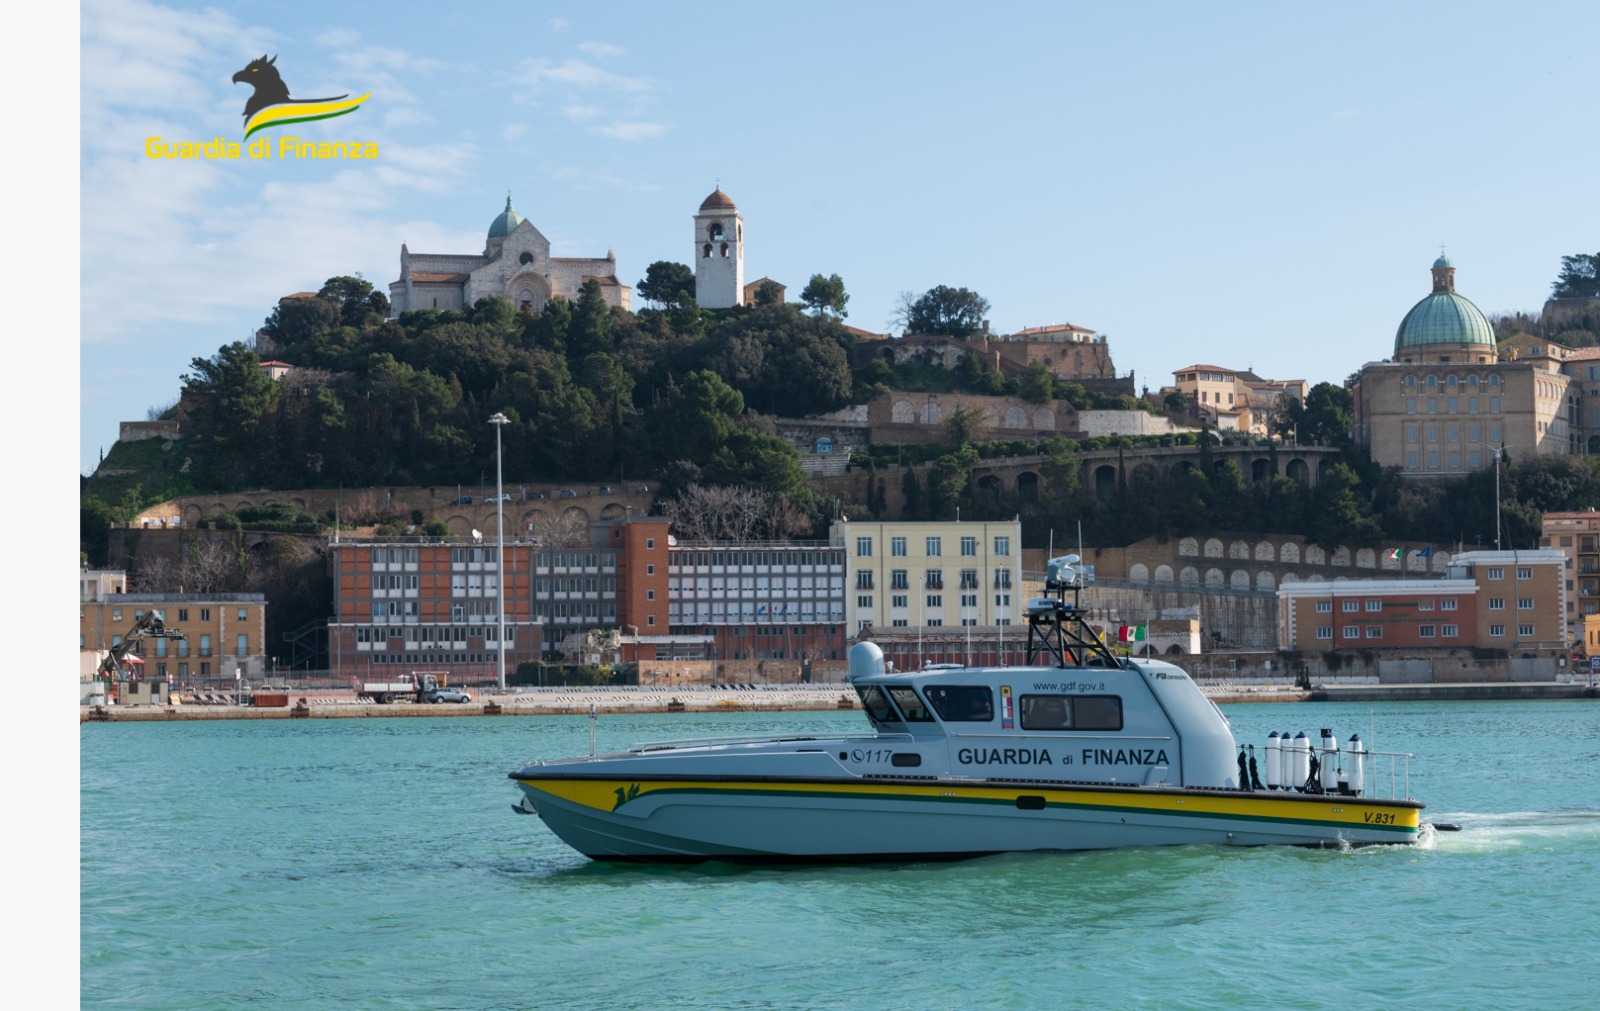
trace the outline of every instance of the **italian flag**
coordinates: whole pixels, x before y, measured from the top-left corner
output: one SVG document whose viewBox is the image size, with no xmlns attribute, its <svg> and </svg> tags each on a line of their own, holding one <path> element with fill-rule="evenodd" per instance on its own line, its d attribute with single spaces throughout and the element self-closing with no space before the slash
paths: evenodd
<svg viewBox="0 0 1600 1011">
<path fill-rule="evenodd" d="M 1404 549 L 1398 548 L 1392 550 L 1387 553 L 1386 557 L 1391 560 L 1400 560 Z"/>
<path fill-rule="evenodd" d="M 1147 641 L 1147 624 L 1132 625 L 1120 625 L 1118 638 L 1120 642 L 1132 642 Z"/>
</svg>

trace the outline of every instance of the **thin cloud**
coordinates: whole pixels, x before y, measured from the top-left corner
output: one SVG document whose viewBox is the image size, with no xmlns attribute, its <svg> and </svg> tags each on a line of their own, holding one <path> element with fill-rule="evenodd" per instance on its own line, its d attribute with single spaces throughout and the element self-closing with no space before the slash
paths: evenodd
<svg viewBox="0 0 1600 1011">
<path fill-rule="evenodd" d="M 598 58 L 611 58 L 625 55 L 627 51 L 623 48 L 609 43 L 593 41 L 581 43 L 577 46 L 578 50 L 588 55 Z"/>
<path fill-rule="evenodd" d="M 655 83 L 646 77 L 630 77 L 610 72 L 578 59 L 570 59 L 559 62 L 541 58 L 522 61 L 512 78 L 515 83 L 540 90 L 563 88 L 595 90 L 623 95 L 636 96 L 653 93 L 656 89 Z"/>
<path fill-rule="evenodd" d="M 664 124 L 644 122 L 618 122 L 610 125 L 593 128 L 593 132 L 611 139 L 625 141 L 637 141 L 657 138 L 663 135 L 667 129 Z"/>
</svg>

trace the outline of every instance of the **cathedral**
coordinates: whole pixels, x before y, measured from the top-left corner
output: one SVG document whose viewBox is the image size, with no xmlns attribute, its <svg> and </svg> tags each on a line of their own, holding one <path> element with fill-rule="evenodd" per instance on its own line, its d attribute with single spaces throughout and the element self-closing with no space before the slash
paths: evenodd
<svg viewBox="0 0 1600 1011">
<path fill-rule="evenodd" d="M 608 306 L 630 310 L 632 289 L 618 280 L 614 251 L 603 258 L 551 258 L 549 242 L 530 221 L 517 214 L 508 195 L 504 211 L 491 222 L 482 254 L 415 254 L 402 244 L 400 278 L 389 286 L 391 317 L 413 310 L 463 310 L 486 296 L 502 296 L 521 310 L 538 311 L 557 294 L 575 303 L 584 282 L 592 278 L 600 283 Z"/>
<path fill-rule="evenodd" d="M 550 242 L 530 222 L 515 211 L 509 194 L 504 211 L 491 222 L 482 254 L 415 254 L 402 244 L 400 278 L 389 286 L 391 318 L 412 310 L 464 310 L 485 296 L 503 296 L 520 310 L 539 311 L 554 295 L 575 302 L 585 280 L 599 281 L 608 306 L 631 311 L 632 288 L 619 281 L 614 250 L 604 258 L 556 258 L 549 256 Z M 702 202 L 694 218 L 694 260 L 698 304 L 705 308 L 727 308 L 752 302 L 755 287 L 776 284 L 766 279 L 746 285 L 744 281 L 743 219 L 731 198 L 718 187 Z"/>
</svg>

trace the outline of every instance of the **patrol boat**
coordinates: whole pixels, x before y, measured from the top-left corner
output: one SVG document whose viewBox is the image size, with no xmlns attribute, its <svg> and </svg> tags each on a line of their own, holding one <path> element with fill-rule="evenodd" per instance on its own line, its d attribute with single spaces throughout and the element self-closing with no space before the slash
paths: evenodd
<svg viewBox="0 0 1600 1011">
<path fill-rule="evenodd" d="M 873 642 L 856 643 L 848 653 L 848 676 L 874 732 L 862 735 L 719 738 L 633 745 L 627 752 L 530 763 L 510 775 L 524 794 L 514 811 L 536 815 L 565 843 L 594 860 L 796 862 L 958 859 L 1003 852 L 1080 850 L 1186 844 L 1345 846 L 1416 843 L 1424 804 L 1402 796 L 1374 797 L 1380 783 L 1393 795 L 1409 784 L 1398 769 L 1411 756 L 1364 751 L 1358 738 L 1341 750 L 1328 730 L 1315 748 L 1305 736 L 1268 739 L 1266 785 L 1261 784 L 1253 746 L 1239 747 L 1224 716 L 1182 669 L 1163 661 L 1118 658 L 1083 617 L 1076 554 L 1049 561 L 1044 596 L 1028 601 L 1027 666 L 950 666 L 896 673 Z"/>
</svg>

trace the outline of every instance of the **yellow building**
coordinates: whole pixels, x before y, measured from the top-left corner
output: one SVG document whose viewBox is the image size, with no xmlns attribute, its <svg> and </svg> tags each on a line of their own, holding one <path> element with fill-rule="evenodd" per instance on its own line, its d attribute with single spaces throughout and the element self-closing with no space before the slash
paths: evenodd
<svg viewBox="0 0 1600 1011">
<path fill-rule="evenodd" d="M 81 579 L 80 622 L 80 651 L 103 652 L 120 643 L 146 613 L 156 611 L 168 629 L 182 631 L 185 638 L 153 637 L 136 644 L 133 651 L 143 662 L 142 678 L 179 684 L 235 680 L 236 670 L 243 680 L 260 680 L 268 668 L 265 625 L 266 599 L 261 593 L 178 594 L 100 593 L 90 600 L 87 589 L 116 583 Z M 110 573 L 84 573 L 98 577 Z"/>
<path fill-rule="evenodd" d="M 845 614 L 850 635 L 868 627 L 969 627 L 1018 624 L 1022 608 L 1020 524 L 1017 520 L 998 522 L 853 522 L 843 519 L 830 527 L 830 544 L 845 548 Z"/>
<path fill-rule="evenodd" d="M 1217 365 L 1195 364 L 1174 372 L 1175 387 L 1195 408 L 1200 415 L 1220 430 L 1241 431 L 1263 436 L 1269 435 L 1272 421 L 1283 409 L 1289 397 L 1305 402 L 1309 386 L 1305 380 L 1266 380 L 1247 370 L 1230 370 Z"/>
</svg>

